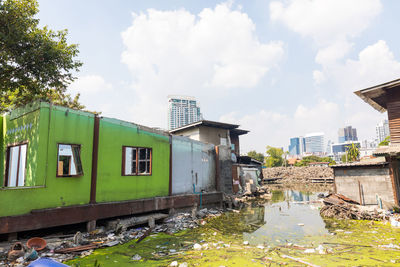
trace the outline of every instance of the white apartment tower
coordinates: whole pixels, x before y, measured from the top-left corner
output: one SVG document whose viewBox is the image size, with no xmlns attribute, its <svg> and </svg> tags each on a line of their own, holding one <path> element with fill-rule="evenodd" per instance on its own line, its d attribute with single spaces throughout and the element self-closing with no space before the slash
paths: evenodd
<svg viewBox="0 0 400 267">
<path fill-rule="evenodd" d="M 172 96 L 171 94 L 168 98 L 168 129 L 170 130 L 181 127 L 185 125 L 190 124 L 197 121 L 202 120 L 202 115 L 200 111 L 200 107 L 199 104 L 194 97 L 184 96 Z"/>
<path fill-rule="evenodd" d="M 383 141 L 386 137 L 390 135 L 389 129 L 389 125 L 388 120 L 382 120 L 381 122 L 377 124 L 376 129 L 377 142 L 378 144 Z"/>
</svg>

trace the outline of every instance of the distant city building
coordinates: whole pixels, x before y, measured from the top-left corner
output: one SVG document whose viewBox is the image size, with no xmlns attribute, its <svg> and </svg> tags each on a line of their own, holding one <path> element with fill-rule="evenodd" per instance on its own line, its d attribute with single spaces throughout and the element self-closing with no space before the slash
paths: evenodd
<svg viewBox="0 0 400 267">
<path fill-rule="evenodd" d="M 202 113 L 201 115 L 199 104 L 194 97 L 184 96 L 168 96 L 168 129 L 170 130 L 181 127 L 185 125 L 193 123 L 202 120 Z"/>
<path fill-rule="evenodd" d="M 290 144 L 288 148 L 289 154 L 292 156 L 302 155 L 305 151 L 305 141 L 304 137 L 295 137 L 290 139 Z"/>
<path fill-rule="evenodd" d="M 352 126 L 348 126 L 344 128 L 340 128 L 338 132 L 338 141 L 339 143 L 343 143 L 349 141 L 358 141 L 357 132 L 356 128 L 352 128 Z"/>
<path fill-rule="evenodd" d="M 332 146 L 333 142 L 330 140 L 328 140 L 326 148 L 326 153 L 329 154 L 327 155 L 332 154 Z"/>
<path fill-rule="evenodd" d="M 372 149 L 376 148 L 378 145 L 376 140 L 363 140 L 361 143 L 361 148 Z"/>
<path fill-rule="evenodd" d="M 361 146 L 360 142 L 356 141 L 347 141 L 347 142 L 335 144 L 332 145 L 332 153 L 336 155 L 337 154 L 339 154 L 347 152 L 352 144 L 354 143 L 356 147 L 360 148 Z"/>
<path fill-rule="evenodd" d="M 324 145 L 324 133 L 311 133 L 313 134 L 309 134 L 304 137 L 305 141 L 305 149 L 307 153 L 313 153 L 318 154 L 323 153 L 325 152 Z"/>
<path fill-rule="evenodd" d="M 388 120 L 383 120 L 377 124 L 376 128 L 376 132 L 377 140 L 378 144 L 383 141 L 386 137 L 390 135 L 389 128 Z"/>
</svg>

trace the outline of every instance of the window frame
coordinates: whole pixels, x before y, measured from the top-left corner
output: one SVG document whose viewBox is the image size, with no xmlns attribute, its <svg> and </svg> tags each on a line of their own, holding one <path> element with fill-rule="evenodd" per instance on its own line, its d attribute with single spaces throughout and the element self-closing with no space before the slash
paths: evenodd
<svg viewBox="0 0 400 267">
<path fill-rule="evenodd" d="M 6 188 L 17 188 L 26 187 L 25 184 L 26 179 L 27 161 L 28 155 L 29 143 L 26 139 L 25 141 L 8 144 L 6 148 L 6 160 L 4 177 L 3 182 L 3 187 Z M 24 170 L 24 185 L 22 186 L 18 186 L 18 181 L 20 162 L 20 153 L 21 148 L 19 148 L 18 159 L 17 169 L 16 182 L 16 186 L 8 186 L 9 178 L 9 168 L 10 160 L 9 160 L 11 148 L 14 147 L 20 147 L 24 145 L 26 145 L 25 167 Z"/>
<path fill-rule="evenodd" d="M 57 143 L 57 150 L 56 167 L 56 177 L 59 178 L 65 178 L 74 177 L 74 178 L 83 176 L 84 175 L 84 171 L 82 161 L 81 152 L 82 146 L 81 144 L 63 143 Z M 72 175 L 60 175 L 58 174 L 59 162 L 59 145 L 70 145 L 72 151 L 72 146 L 78 146 L 79 148 L 79 155 L 81 166 L 82 171 L 80 174 Z"/>
<path fill-rule="evenodd" d="M 124 176 L 151 176 L 152 174 L 152 148 L 148 147 L 128 146 L 122 146 L 122 164 L 121 175 Z M 125 166 L 126 158 L 126 148 L 129 148 L 136 149 L 136 173 L 134 174 L 125 174 L 125 170 L 126 164 Z M 139 154 L 139 150 L 142 149 L 148 149 L 150 152 L 150 157 L 149 161 L 150 165 L 149 169 L 149 173 L 139 173 L 139 161 L 140 163 Z"/>
</svg>

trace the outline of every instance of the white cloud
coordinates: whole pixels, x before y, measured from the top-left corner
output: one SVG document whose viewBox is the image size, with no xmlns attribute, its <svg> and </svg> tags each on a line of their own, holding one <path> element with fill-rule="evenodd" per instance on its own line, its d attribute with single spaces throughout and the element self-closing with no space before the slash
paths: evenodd
<svg viewBox="0 0 400 267">
<path fill-rule="evenodd" d="M 114 88 L 112 84 L 105 81 L 103 77 L 99 75 L 88 75 L 80 77 L 76 80 L 68 87 L 68 90 L 73 96 L 80 92 L 80 102 L 87 107 L 85 108 L 92 111 L 99 111 L 105 113 L 109 113 L 112 109 L 112 101 L 114 93 Z"/>
<path fill-rule="evenodd" d="M 72 83 L 69 87 L 70 91 L 75 94 L 77 93 L 81 93 L 81 95 L 85 95 L 89 94 L 96 93 L 103 91 L 112 90 L 113 87 L 111 83 L 107 83 L 102 76 L 96 75 L 85 75 L 87 76 L 82 76 L 80 77 Z"/>
<path fill-rule="evenodd" d="M 322 65 L 328 65 L 333 64 L 338 60 L 343 58 L 351 49 L 353 45 L 346 41 L 337 41 L 325 47 L 318 50 L 315 60 L 318 63 Z"/>
<path fill-rule="evenodd" d="M 372 22 L 381 12 L 383 8 L 380 0 L 291 0 L 286 2 L 273 1 L 270 5 L 270 13 L 272 21 L 281 22 L 286 25 L 289 29 L 305 37 L 311 38 L 317 46 L 318 50 L 315 61 L 322 66 L 322 70 L 314 70 L 313 75 L 314 81 L 318 84 L 327 81 L 326 77 L 331 75 L 330 71 L 334 70 L 342 59 L 350 52 L 353 46 L 352 40 L 366 30 Z"/>
<path fill-rule="evenodd" d="M 239 10 L 234 10 L 229 3 L 217 5 L 214 9 L 205 8 L 197 16 L 183 9 L 171 11 L 162 11 L 151 9 L 144 13 L 134 14 L 132 25 L 121 34 L 125 48 L 120 60 L 127 65 L 134 79 L 134 104 L 130 109 L 136 121 L 147 124 L 160 125 L 166 126 L 166 95 L 171 94 L 195 95 L 204 104 L 210 103 L 210 95 L 216 101 L 236 88 L 244 89 L 256 86 L 270 69 L 278 65 L 284 54 L 283 43 L 278 41 L 266 43 L 259 42 L 255 32 L 255 25 L 248 15 Z"/>
<path fill-rule="evenodd" d="M 358 90 L 381 83 L 396 79 L 400 77 L 400 62 L 396 60 L 393 54 L 385 41 L 380 40 L 376 43 L 367 47 L 360 52 L 356 60 L 350 59 L 347 60 L 343 63 L 332 64 L 325 67 L 325 73 L 329 75 L 330 81 L 332 81 L 346 92 L 350 92 Z"/>
<path fill-rule="evenodd" d="M 276 1 L 270 2 L 270 10 L 271 20 L 282 22 L 291 30 L 304 36 L 313 38 L 318 45 L 323 46 L 329 45 L 333 42 L 340 40 L 345 40 L 357 36 L 368 27 L 371 22 L 382 10 L 382 5 L 380 0 L 354 0 L 350 1 L 346 0 L 291 0 L 284 3 Z"/>
<path fill-rule="evenodd" d="M 339 105 L 338 104 L 322 99 L 313 107 L 308 107 L 304 105 L 299 105 L 293 114 L 289 115 L 266 110 L 261 110 L 253 114 L 247 114 L 243 116 L 236 112 L 231 112 L 220 117 L 220 121 L 240 124 L 241 128 L 252 131 L 249 134 L 241 136 L 241 142 L 242 154 L 252 150 L 264 153 L 266 145 L 278 146 L 286 145 L 283 149 L 287 150 L 287 146 L 291 137 L 304 135 L 308 133 L 323 131 L 330 134 L 326 138 L 333 139 L 341 122 L 341 117 Z"/>
</svg>

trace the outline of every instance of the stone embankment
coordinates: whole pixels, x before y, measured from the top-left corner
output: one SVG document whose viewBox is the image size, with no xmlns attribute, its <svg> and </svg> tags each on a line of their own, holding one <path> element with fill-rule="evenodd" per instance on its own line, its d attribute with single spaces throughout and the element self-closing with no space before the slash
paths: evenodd
<svg viewBox="0 0 400 267">
<path fill-rule="evenodd" d="M 306 167 L 279 167 L 267 168 L 263 169 L 263 173 L 264 179 L 268 179 L 279 178 L 287 182 L 299 183 L 309 181 L 313 179 L 326 178 L 333 178 L 333 169 L 329 167 L 313 166 L 308 166 Z"/>
</svg>

